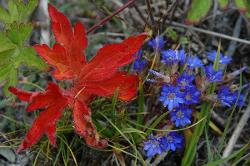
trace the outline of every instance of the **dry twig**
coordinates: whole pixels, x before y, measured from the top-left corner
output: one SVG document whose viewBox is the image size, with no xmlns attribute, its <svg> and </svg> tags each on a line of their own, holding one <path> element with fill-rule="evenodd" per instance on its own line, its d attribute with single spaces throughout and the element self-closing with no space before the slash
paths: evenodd
<svg viewBox="0 0 250 166">
<path fill-rule="evenodd" d="M 244 126 L 246 125 L 248 120 L 250 116 L 250 104 L 249 104 L 241 118 L 232 135 L 223 153 L 223 158 L 228 157 L 231 153 L 234 147 L 234 146 L 238 139 L 242 131 Z"/>
</svg>

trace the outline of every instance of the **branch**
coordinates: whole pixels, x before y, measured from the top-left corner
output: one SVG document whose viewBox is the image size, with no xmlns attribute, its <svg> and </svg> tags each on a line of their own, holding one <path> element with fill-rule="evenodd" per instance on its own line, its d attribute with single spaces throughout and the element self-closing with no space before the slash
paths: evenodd
<svg viewBox="0 0 250 166">
<path fill-rule="evenodd" d="M 92 26 L 87 32 L 87 34 L 92 32 L 98 28 L 100 28 L 102 26 L 113 17 L 121 12 L 125 9 L 127 8 L 137 0 L 129 0 L 129 1 L 116 11 L 110 15 L 101 20 L 100 22 Z"/>
</svg>

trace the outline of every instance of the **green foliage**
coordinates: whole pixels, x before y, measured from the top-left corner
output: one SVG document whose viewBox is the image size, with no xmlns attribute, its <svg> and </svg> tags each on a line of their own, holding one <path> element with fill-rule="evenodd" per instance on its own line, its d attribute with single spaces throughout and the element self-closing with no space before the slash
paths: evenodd
<svg viewBox="0 0 250 166">
<path fill-rule="evenodd" d="M 201 19 L 206 16 L 210 9 L 212 5 L 212 0 L 193 0 L 191 6 L 190 10 L 189 10 L 187 15 L 186 22 L 188 24 L 194 24 L 200 22 Z M 248 18 L 250 18 L 250 0 L 234 0 L 234 3 L 236 7 L 237 7 L 239 11 L 245 13 Z M 229 3 L 229 0 L 218 0 L 218 2 L 220 6 L 222 9 L 226 9 Z"/>
<path fill-rule="evenodd" d="M 18 69 L 20 65 L 25 64 L 25 65 L 34 67 L 38 69 L 43 70 L 47 68 L 46 64 L 44 63 L 42 59 L 37 56 L 36 53 L 32 47 L 26 45 L 26 41 L 27 41 L 31 33 L 33 28 L 30 23 L 25 23 L 24 21 L 37 5 L 37 0 L 30 0 L 28 4 L 24 4 L 19 0 L 18 1 L 10 0 L 8 3 L 8 11 L 0 7 L 0 19 L 4 24 L 4 30 L 0 34 L 0 60 L 1 58 L 0 65 L 0 82 L 6 81 L 3 88 L 4 92 L 8 97 L 11 94 L 7 91 L 9 86 L 16 86 L 17 82 Z"/>
<path fill-rule="evenodd" d="M 224 163 L 234 158 L 238 157 L 242 157 L 244 153 L 241 152 L 245 152 L 247 149 L 248 147 L 249 149 L 249 143 L 248 143 L 245 145 L 240 149 L 229 156 L 225 158 L 220 159 L 215 161 L 212 161 L 204 165 L 205 166 L 216 166 Z"/>
<path fill-rule="evenodd" d="M 237 8 L 238 8 L 240 12 L 245 12 L 246 10 L 246 0 L 235 0 L 235 4 Z"/>
<path fill-rule="evenodd" d="M 226 9 L 229 3 L 229 0 L 218 0 L 219 4 L 221 8 Z"/>
<path fill-rule="evenodd" d="M 201 0 L 203 1 L 197 0 L 193 0 L 191 6 L 190 11 L 189 9 L 186 21 L 188 23 L 198 23 L 202 18 L 206 16 L 212 4 L 212 0 Z"/>
<path fill-rule="evenodd" d="M 178 40 L 178 36 L 176 32 L 177 31 L 174 31 L 172 27 L 168 27 L 165 31 L 168 38 L 170 38 L 174 41 L 177 41 Z"/>
<path fill-rule="evenodd" d="M 248 18 L 249 20 L 250 18 L 250 0 L 246 0 L 246 9 L 247 7 L 246 15 Z"/>
<path fill-rule="evenodd" d="M 6 24 L 10 24 L 14 22 L 22 23 L 22 22 L 26 20 L 31 13 L 35 8 L 37 6 L 38 0 L 28 0 L 30 1 L 26 4 L 23 3 L 22 0 L 8 0 L 8 8 L 7 12 L 3 7 L 0 6 L 0 21 L 1 21 Z"/>
</svg>

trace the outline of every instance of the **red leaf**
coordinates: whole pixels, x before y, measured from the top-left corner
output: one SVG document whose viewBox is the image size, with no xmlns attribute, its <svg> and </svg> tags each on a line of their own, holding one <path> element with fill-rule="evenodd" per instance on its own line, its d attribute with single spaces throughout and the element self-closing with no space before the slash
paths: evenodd
<svg viewBox="0 0 250 166">
<path fill-rule="evenodd" d="M 83 103 L 82 103 L 78 100 L 76 100 L 75 103 L 73 111 L 73 117 L 75 125 L 75 129 L 78 134 L 84 137 L 87 144 L 94 147 L 99 147 L 99 148 L 107 146 L 107 141 L 103 139 L 103 140 L 99 138 L 99 136 L 91 119 L 91 113 L 88 107 Z"/>
<path fill-rule="evenodd" d="M 118 90 L 118 98 L 125 101 L 129 101 L 135 97 L 137 90 L 139 82 L 139 80 L 137 76 L 135 75 L 129 75 L 125 72 L 118 72 L 109 79 L 102 81 L 102 83 L 96 82 L 88 82 L 82 85 L 82 86 L 86 87 L 86 92 L 90 94 L 93 94 L 98 96 L 111 97 L 113 96 L 116 90 Z"/>
<path fill-rule="evenodd" d="M 17 89 L 13 87 L 9 87 L 9 91 L 17 96 L 18 96 L 19 99 L 25 101 L 27 101 L 27 103 L 30 99 L 32 95 L 33 95 L 35 94 L 27 91 L 24 91 Z"/>
<path fill-rule="evenodd" d="M 59 80 L 65 80 L 67 79 L 72 81 L 72 85 L 69 89 L 61 90 L 55 83 L 50 83 L 46 91 L 33 93 L 16 89 L 11 86 L 10 91 L 24 101 L 29 102 L 29 106 L 27 107 L 27 111 L 32 111 L 38 109 L 44 109 L 34 121 L 21 146 L 19 151 L 27 148 L 34 144 L 43 134 L 46 134 L 53 145 L 56 143 L 56 123 L 61 116 L 65 107 L 70 106 L 73 111 L 73 116 L 76 132 L 83 137 L 88 145 L 96 147 L 103 147 L 107 146 L 107 140 L 100 138 L 91 119 L 91 110 L 86 106 L 94 96 L 100 96 L 109 97 L 113 96 L 116 90 L 118 90 L 118 98 L 125 101 L 129 101 L 133 99 L 136 94 L 138 83 L 138 76 L 118 71 L 118 69 L 132 62 L 137 57 L 133 55 L 139 50 L 147 36 L 146 34 L 142 34 L 130 37 L 121 43 L 107 45 L 100 49 L 95 57 L 90 61 L 86 63 L 84 52 L 87 46 L 87 40 L 84 26 L 79 22 L 76 23 L 73 29 L 72 29 L 68 18 L 51 5 L 49 5 L 49 12 L 52 22 L 52 30 L 55 36 L 57 42 L 51 49 L 46 45 L 39 45 L 33 46 L 41 57 L 42 57 L 54 68 L 53 77 Z"/>
<path fill-rule="evenodd" d="M 70 65 L 67 57 L 66 50 L 61 45 L 57 44 L 54 45 L 52 49 L 50 49 L 47 45 L 43 44 L 44 45 L 35 45 L 34 47 L 38 54 L 43 58 L 51 65 L 56 68 L 53 74 L 54 77 L 59 80 L 69 79 L 73 79 L 74 77 L 72 69 L 71 70 Z"/>
<path fill-rule="evenodd" d="M 86 62 L 84 51 L 87 46 L 87 40 L 84 26 L 79 22 L 75 23 L 74 32 L 67 17 L 63 13 L 59 12 L 56 8 L 49 4 L 49 12 L 52 22 L 52 30 L 58 43 L 51 49 L 46 45 L 38 45 L 34 46 L 34 47 L 38 54 L 42 57 L 51 65 L 55 68 L 55 72 L 53 74 L 56 79 L 61 80 L 69 79 L 73 79 L 79 75 L 83 67 Z"/>
<path fill-rule="evenodd" d="M 116 70 L 121 67 L 130 63 L 134 60 L 136 59 L 135 53 L 138 52 L 147 36 L 145 35 L 147 34 L 141 34 L 139 35 L 130 37 L 119 44 L 113 44 L 107 45 L 100 49 L 97 54 L 89 63 L 85 65 L 81 72 L 80 78 L 78 78 L 82 81 L 100 81 L 108 78 L 115 74 Z"/>
<path fill-rule="evenodd" d="M 47 134 L 52 144 L 55 145 L 56 140 L 55 137 L 55 132 L 56 124 L 57 120 L 61 117 L 62 112 L 64 109 L 68 104 L 68 98 L 64 97 L 60 89 L 56 84 L 52 83 L 50 83 L 46 91 L 38 93 L 32 94 L 29 100 L 30 106 L 29 104 L 28 110 L 31 110 L 41 108 L 45 108 L 45 110 L 40 113 L 33 123 L 24 140 L 18 151 L 28 148 L 34 144 L 44 133 Z M 26 99 L 23 101 L 27 101 L 27 98 L 23 98 L 23 94 L 28 93 L 11 87 L 10 91 L 16 95 L 21 99 Z"/>
</svg>

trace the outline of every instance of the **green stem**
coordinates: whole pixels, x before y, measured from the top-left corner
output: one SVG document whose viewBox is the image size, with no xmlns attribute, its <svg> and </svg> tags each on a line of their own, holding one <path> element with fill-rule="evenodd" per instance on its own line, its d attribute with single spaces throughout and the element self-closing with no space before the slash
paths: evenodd
<svg viewBox="0 0 250 166">
<path fill-rule="evenodd" d="M 144 105 L 144 96 L 143 85 L 140 81 L 139 90 L 138 105 L 138 109 L 137 120 L 137 124 L 138 124 L 142 125 L 143 119 Z M 139 126 L 138 128 L 140 128 Z"/>
</svg>

